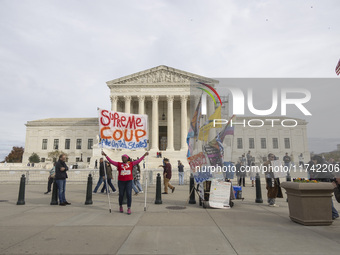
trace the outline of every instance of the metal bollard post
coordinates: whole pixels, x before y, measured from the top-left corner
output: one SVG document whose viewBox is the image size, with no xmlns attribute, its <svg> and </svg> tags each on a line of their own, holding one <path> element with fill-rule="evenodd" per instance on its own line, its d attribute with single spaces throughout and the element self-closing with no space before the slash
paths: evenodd
<svg viewBox="0 0 340 255">
<path fill-rule="evenodd" d="M 161 191 L 161 177 L 159 173 L 158 172 L 156 179 L 156 195 L 155 204 L 162 204 Z"/>
<path fill-rule="evenodd" d="M 288 172 L 286 177 L 286 181 L 289 182 L 291 182 L 291 177 L 289 172 Z M 286 199 L 286 202 L 288 202 L 288 196 Z"/>
<path fill-rule="evenodd" d="M 23 174 L 20 180 L 19 194 L 18 197 L 17 205 L 25 205 L 25 183 L 26 179 L 24 174 Z"/>
<path fill-rule="evenodd" d="M 195 196 L 194 183 L 194 178 L 192 174 L 190 176 L 190 184 L 189 188 L 190 186 L 189 191 L 190 197 L 189 204 L 196 204 Z"/>
<path fill-rule="evenodd" d="M 93 204 L 92 197 L 92 187 L 93 179 L 91 173 L 90 173 L 88 177 L 87 187 L 86 198 L 85 205 L 88 205 Z"/>
<path fill-rule="evenodd" d="M 57 184 L 55 179 L 54 178 L 52 190 L 52 195 L 50 205 L 58 205 L 58 189 Z"/>
<path fill-rule="evenodd" d="M 256 178 L 255 182 L 256 188 L 256 198 L 255 202 L 258 203 L 263 203 L 262 195 L 261 186 L 261 182 L 259 173 L 256 173 Z"/>
</svg>

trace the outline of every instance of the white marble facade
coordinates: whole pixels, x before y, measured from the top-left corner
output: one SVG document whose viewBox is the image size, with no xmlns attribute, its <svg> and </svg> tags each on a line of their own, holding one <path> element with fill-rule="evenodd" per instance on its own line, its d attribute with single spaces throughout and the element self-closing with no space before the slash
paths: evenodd
<svg viewBox="0 0 340 255">
<path fill-rule="evenodd" d="M 163 156 L 169 157 L 173 164 L 178 160 L 186 163 L 186 155 L 187 147 L 186 140 L 190 119 L 190 84 L 194 81 L 199 81 L 215 85 L 218 81 L 162 65 L 107 82 L 110 92 L 111 110 L 123 112 L 144 114 L 148 114 L 149 144 L 150 155 L 149 160 L 149 166 L 153 168 L 157 167 L 161 161 L 154 157 L 157 151 L 163 151 Z M 69 163 L 73 164 L 82 160 L 83 164 L 87 166 L 94 166 L 94 161 L 100 157 L 100 150 L 96 146 L 99 127 L 97 118 L 87 118 L 83 119 L 51 119 L 28 121 L 26 125 L 26 142 L 23 163 L 27 164 L 29 156 L 34 152 L 47 161 L 48 153 L 56 149 L 56 140 L 58 140 L 58 149 L 67 153 Z M 303 153 L 306 158 L 309 153 L 306 135 L 306 121 L 298 120 L 298 126 L 293 129 L 287 129 L 280 127 L 272 128 L 267 125 L 259 129 L 239 126 L 235 127 L 235 136 L 229 136 L 225 139 L 226 153 L 226 160 L 237 161 L 238 157 L 250 150 L 255 157 L 273 152 L 281 158 L 285 152 L 293 153 L 296 160 L 299 153 Z M 109 151 L 110 155 L 115 158 L 120 157 L 122 151 Z M 142 151 L 133 151 L 128 153 L 134 158 L 141 155 Z M 266 148 L 261 147 L 261 141 L 266 137 Z M 274 137 L 278 142 L 278 148 L 272 146 Z M 211 104 L 208 108 L 208 114 L 213 112 L 214 108 Z M 285 138 L 290 140 L 289 148 L 285 147 Z M 254 138 L 254 147 L 249 146 L 250 138 Z M 243 147 L 237 146 L 241 138 Z M 214 134 L 208 136 L 213 139 Z M 92 139 L 93 147 L 91 145 Z"/>
</svg>

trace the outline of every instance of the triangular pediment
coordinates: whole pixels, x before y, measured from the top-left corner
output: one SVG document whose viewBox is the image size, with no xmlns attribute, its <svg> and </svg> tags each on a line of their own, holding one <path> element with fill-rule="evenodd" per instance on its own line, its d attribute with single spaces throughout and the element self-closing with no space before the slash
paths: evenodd
<svg viewBox="0 0 340 255">
<path fill-rule="evenodd" d="M 135 85 L 140 84 L 167 84 L 171 83 L 184 84 L 188 84 L 191 82 L 202 82 L 212 84 L 217 84 L 219 81 L 209 78 L 205 77 L 184 71 L 163 65 L 161 65 L 156 67 L 139 72 L 106 82 L 108 86 L 112 85 L 127 84 Z"/>
</svg>

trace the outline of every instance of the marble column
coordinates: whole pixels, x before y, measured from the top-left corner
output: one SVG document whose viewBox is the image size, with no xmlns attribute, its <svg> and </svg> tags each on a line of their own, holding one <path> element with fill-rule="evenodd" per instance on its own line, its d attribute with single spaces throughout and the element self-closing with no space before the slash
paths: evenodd
<svg viewBox="0 0 340 255">
<path fill-rule="evenodd" d="M 138 96 L 139 106 L 138 113 L 140 114 L 144 114 L 145 110 L 145 97 L 144 95 L 140 95 Z"/>
<path fill-rule="evenodd" d="M 174 123 L 173 114 L 173 106 L 174 96 L 172 95 L 168 95 L 167 98 L 168 116 L 167 117 L 167 151 L 173 151 L 174 149 L 174 141 L 173 132 L 174 128 L 173 121 Z"/>
<path fill-rule="evenodd" d="M 182 95 L 181 98 L 181 150 L 187 150 L 187 144 L 186 140 L 188 132 L 187 121 L 187 104 L 188 96 L 184 95 Z"/>
<path fill-rule="evenodd" d="M 158 108 L 158 104 L 159 96 L 157 95 L 153 95 L 152 97 L 151 95 L 152 101 L 152 131 L 151 129 L 152 137 L 152 143 L 151 150 L 153 150 L 158 151 L 159 149 L 159 124 Z"/>
<path fill-rule="evenodd" d="M 125 108 L 124 112 L 127 113 L 131 113 L 131 96 L 124 96 L 125 104 Z"/>
<path fill-rule="evenodd" d="M 112 95 L 110 96 L 111 104 L 111 111 L 117 111 L 117 108 L 118 96 L 114 96 Z"/>
</svg>

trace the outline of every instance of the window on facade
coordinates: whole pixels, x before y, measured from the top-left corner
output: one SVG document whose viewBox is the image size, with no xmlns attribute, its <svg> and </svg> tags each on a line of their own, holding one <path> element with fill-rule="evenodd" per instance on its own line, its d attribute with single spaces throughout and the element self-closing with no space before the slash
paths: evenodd
<svg viewBox="0 0 340 255">
<path fill-rule="evenodd" d="M 82 141 L 81 139 L 77 139 L 76 144 L 76 149 L 81 149 Z"/>
<path fill-rule="evenodd" d="M 261 138 L 261 149 L 266 149 L 266 138 Z"/>
<path fill-rule="evenodd" d="M 80 158 L 78 157 L 76 157 L 76 162 L 80 162 Z"/>
<path fill-rule="evenodd" d="M 70 149 L 70 139 L 65 139 L 65 148 L 66 150 Z"/>
<path fill-rule="evenodd" d="M 54 150 L 58 150 L 59 148 L 59 139 L 54 139 L 54 143 L 53 148 Z"/>
<path fill-rule="evenodd" d="M 285 149 L 290 149 L 290 139 L 288 138 L 284 138 Z"/>
<path fill-rule="evenodd" d="M 87 163 L 90 163 L 91 157 L 87 157 Z"/>
<path fill-rule="evenodd" d="M 254 149 L 255 147 L 255 145 L 254 138 L 249 138 L 249 149 Z"/>
<path fill-rule="evenodd" d="M 274 138 L 272 139 L 273 145 L 273 149 L 278 149 L 279 148 L 278 143 L 278 138 Z"/>
<path fill-rule="evenodd" d="M 237 149 L 242 149 L 243 147 L 242 138 L 237 138 Z"/>
<path fill-rule="evenodd" d="M 43 139 L 42 142 L 42 150 L 47 150 L 47 147 L 48 139 Z"/>
<path fill-rule="evenodd" d="M 93 139 L 88 139 L 88 149 L 92 149 L 93 147 Z"/>
</svg>

